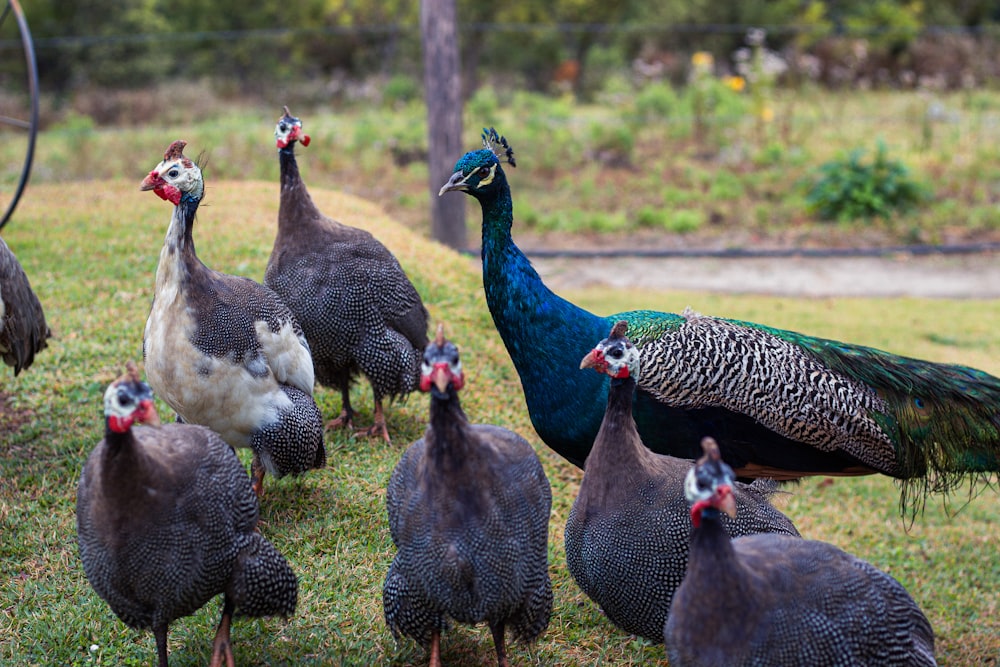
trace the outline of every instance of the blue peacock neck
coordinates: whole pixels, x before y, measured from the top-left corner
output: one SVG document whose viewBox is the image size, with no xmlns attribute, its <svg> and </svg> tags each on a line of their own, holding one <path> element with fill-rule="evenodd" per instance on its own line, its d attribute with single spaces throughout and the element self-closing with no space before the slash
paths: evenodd
<svg viewBox="0 0 1000 667">
<path fill-rule="evenodd" d="M 504 179 L 492 193 L 477 193 L 483 211 L 482 242 L 483 281 L 487 303 L 495 324 L 519 374 L 534 427 L 545 443 L 578 466 L 584 465 L 580 457 L 572 454 L 581 440 L 592 439 L 599 427 L 602 414 L 600 410 L 593 410 L 593 401 L 603 404 L 608 387 L 599 374 L 578 369 L 580 361 L 594 343 L 607 335 L 611 325 L 605 320 L 563 299 L 547 288 L 527 258 L 512 240 L 513 206 L 509 187 Z"/>
</svg>

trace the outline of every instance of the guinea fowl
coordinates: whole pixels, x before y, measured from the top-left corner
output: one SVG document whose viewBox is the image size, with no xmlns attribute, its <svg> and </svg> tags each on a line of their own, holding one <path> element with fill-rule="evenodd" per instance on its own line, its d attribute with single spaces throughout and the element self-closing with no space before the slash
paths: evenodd
<svg viewBox="0 0 1000 667">
<path fill-rule="evenodd" d="M 621 321 L 614 326 L 609 337 L 601 341 L 580 363 L 580 368 L 592 368 L 611 377 L 606 412 L 585 466 L 585 473 L 565 527 L 564 535 L 567 566 L 577 583 L 615 625 L 659 644 L 672 598 L 685 573 L 691 528 L 682 494 L 685 476 L 692 465 L 690 461 L 652 452 L 643 445 L 632 417 L 633 392 L 642 374 L 639 351 L 627 338 L 627 322 Z M 725 529 L 734 536 L 768 531 L 798 536 L 794 524 L 766 500 L 770 489 L 762 480 L 751 485 L 735 484 L 732 491 L 740 511 L 732 521 L 726 520 Z"/>
<path fill-rule="evenodd" d="M 316 379 L 321 384 L 341 391 L 342 413 L 328 425 L 351 428 L 354 414 L 349 395 L 352 382 L 361 372 L 368 378 L 374 393 L 374 424 L 363 432 L 390 441 L 382 404 L 386 397 L 403 397 L 415 389 L 419 378 L 420 356 L 428 341 L 427 331 L 428 315 L 420 297 L 394 255 L 369 232 L 329 219 L 316 208 L 300 175 L 294 151 L 295 144 L 309 145 L 309 137 L 302 133 L 302 123 L 285 109 L 275 128 L 281 175 L 281 186 L 277 233 L 265 275 L 265 285 L 276 291 L 295 314 L 311 346 Z"/>
<path fill-rule="evenodd" d="M 175 206 L 157 268 L 154 298 L 144 333 L 143 346 L 148 380 L 153 388 L 184 422 L 204 425 L 216 431 L 230 446 L 252 448 L 254 489 L 260 494 L 265 471 L 277 477 L 321 467 L 325 464 L 322 417 L 312 397 L 314 374 L 308 343 L 293 314 L 273 291 L 245 277 L 228 275 L 208 268 L 196 255 L 192 232 L 196 212 L 205 190 L 200 168 L 183 154 L 185 141 L 172 142 L 160 164 L 142 181 L 141 190 L 151 190 Z"/>
<path fill-rule="evenodd" d="M 167 667 L 167 626 L 176 619 L 192 614 L 218 594 L 224 594 L 222 614 L 213 645 L 212 667 L 235 665 L 230 640 L 230 625 L 234 612 L 253 617 L 293 614 L 297 600 L 297 578 L 285 559 L 256 529 L 259 507 L 250 482 L 235 452 L 212 431 L 199 425 L 159 423 L 150 387 L 140 380 L 135 366 L 130 364 L 128 373 L 111 384 L 104 395 L 105 436 L 88 458 L 80 477 L 77 494 L 77 526 L 80 555 L 87 579 L 120 619 L 131 627 L 154 630 L 160 667 Z"/>
<path fill-rule="evenodd" d="M 926 617 L 900 583 L 868 563 L 827 543 L 772 534 L 750 535 L 731 540 L 720 520 L 720 511 L 732 514 L 733 470 L 721 460 L 719 448 L 710 437 L 703 441 L 705 454 L 689 472 L 684 485 L 693 528 L 686 576 L 673 601 L 664 631 L 670 667 L 738 667 L 744 665 L 795 665 L 818 667 L 871 665 L 880 667 L 935 666 L 933 631 Z"/>
<path fill-rule="evenodd" d="M 30 367 L 36 354 L 47 347 L 47 341 L 51 336 L 40 301 L 32 289 L 29 281 L 22 267 L 2 238 L 0 238 L 0 355 L 6 365 L 13 367 L 15 377 L 22 371 Z"/>
<path fill-rule="evenodd" d="M 599 317 L 550 292 L 512 238 L 513 202 L 501 161 L 514 165 L 513 150 L 492 128 L 484 133 L 485 148 L 464 154 L 440 192 L 463 191 L 476 198 L 482 206 L 482 264 L 486 300 L 496 326 L 518 372 L 533 425 L 544 443 L 576 465 L 582 467 L 599 428 L 605 388 L 598 377 L 569 376 L 586 350 L 584 341 L 600 339 L 616 320 L 626 320 L 645 361 L 633 410 L 642 441 L 654 451 L 691 459 L 699 457 L 701 436 L 712 435 L 741 478 L 792 479 L 811 474 L 846 475 L 879 473 L 924 485 L 925 490 L 948 491 L 967 477 L 985 478 L 1000 470 L 1000 379 L 975 369 L 911 359 L 875 349 L 812 337 L 748 322 L 641 310 Z"/>
<path fill-rule="evenodd" d="M 493 425 L 470 424 L 460 405 L 457 392 L 465 384 L 457 347 L 446 339 L 440 326 L 436 338 L 425 348 L 419 389 L 431 392 L 429 424 L 424 435 L 406 450 L 391 476 L 386 495 L 390 530 L 397 552 L 385 579 L 383 605 L 386 621 L 395 636 L 407 635 L 430 649 L 430 667 L 440 667 L 440 637 L 450 618 L 467 625 L 487 621 L 493 635 L 499 666 L 506 667 L 505 630 L 508 626 L 516 638 L 529 643 L 541 635 L 547 626 L 552 606 L 552 593 L 547 567 L 547 541 L 552 492 L 537 455 L 527 441 L 510 431 Z"/>
</svg>

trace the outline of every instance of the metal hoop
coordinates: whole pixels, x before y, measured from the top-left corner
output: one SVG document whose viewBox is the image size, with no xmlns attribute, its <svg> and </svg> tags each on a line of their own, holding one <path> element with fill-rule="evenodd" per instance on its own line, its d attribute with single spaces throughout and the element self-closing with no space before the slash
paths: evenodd
<svg viewBox="0 0 1000 667">
<path fill-rule="evenodd" d="M 27 68 L 27 83 L 30 100 L 30 120 L 24 120 L 0 115 L 0 122 L 27 129 L 29 134 L 26 154 L 17 188 L 0 222 L 0 230 L 7 223 L 17 205 L 26 186 L 31 172 L 38 126 L 39 106 L 38 75 L 32 37 L 22 10 L 17 0 L 8 0 L 7 6 L 0 17 L 0 26 L 6 21 L 7 16 L 12 13 L 17 23 Z"/>
</svg>

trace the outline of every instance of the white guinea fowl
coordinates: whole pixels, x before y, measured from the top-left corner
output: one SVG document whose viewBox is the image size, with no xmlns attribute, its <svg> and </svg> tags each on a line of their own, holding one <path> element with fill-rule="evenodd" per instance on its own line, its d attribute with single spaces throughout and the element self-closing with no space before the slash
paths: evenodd
<svg viewBox="0 0 1000 667">
<path fill-rule="evenodd" d="M 154 299 L 144 333 L 144 352 L 148 380 L 156 393 L 174 409 L 183 421 L 212 427 L 231 447 L 249 447 L 254 451 L 253 472 L 255 490 L 260 494 L 265 470 L 277 477 L 299 473 L 325 464 L 322 417 L 312 397 L 314 374 L 308 342 L 293 314 L 273 291 L 245 277 L 228 275 L 208 268 L 196 255 L 192 233 L 195 214 L 204 194 L 202 170 L 182 153 L 186 142 L 174 141 L 160 163 L 145 177 L 140 189 L 152 191 L 175 206 L 157 267 Z"/>
</svg>

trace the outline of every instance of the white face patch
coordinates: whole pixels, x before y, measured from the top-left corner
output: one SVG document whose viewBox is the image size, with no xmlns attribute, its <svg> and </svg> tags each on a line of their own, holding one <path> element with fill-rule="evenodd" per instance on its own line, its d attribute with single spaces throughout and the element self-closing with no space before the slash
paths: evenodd
<svg viewBox="0 0 1000 667">
<path fill-rule="evenodd" d="M 686 499 L 692 504 L 700 500 L 706 500 L 712 495 L 713 489 L 700 489 L 697 482 L 695 468 L 693 465 L 685 477 L 684 490 Z"/>
<path fill-rule="evenodd" d="M 120 400 L 118 383 L 113 383 L 107 389 L 104 396 L 104 404 L 105 416 L 112 416 L 124 419 L 133 413 L 137 407 L 135 401 L 129 398 L 127 406 Z"/>
<path fill-rule="evenodd" d="M 622 349 L 620 345 L 613 344 L 610 346 L 600 346 L 601 351 L 604 353 L 604 359 L 608 366 L 608 374 L 615 378 L 623 367 L 627 367 L 629 376 L 638 382 L 640 374 L 640 357 L 638 349 L 635 345 L 629 343 L 623 347 L 623 355 L 617 358 L 610 355 L 607 352 L 612 346 L 618 349 Z"/>
<path fill-rule="evenodd" d="M 154 170 L 159 177 L 182 192 L 192 194 L 200 197 L 202 189 L 202 179 L 200 169 L 192 162 L 186 159 L 179 159 L 163 160 Z"/>
</svg>

